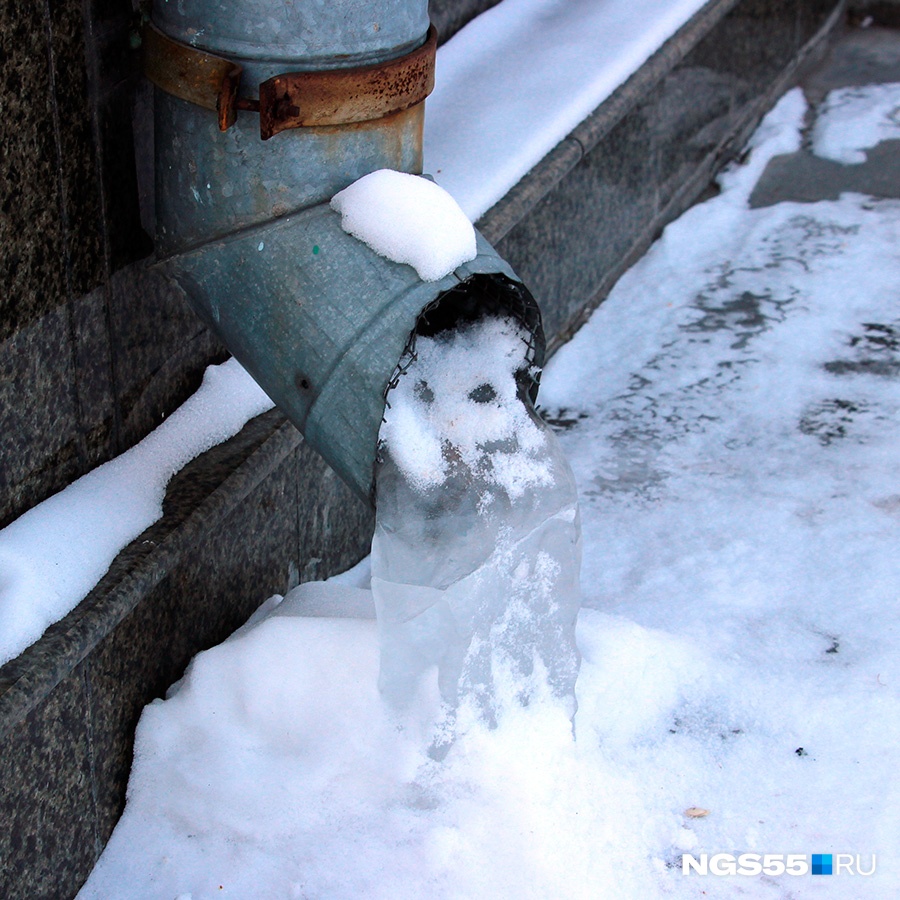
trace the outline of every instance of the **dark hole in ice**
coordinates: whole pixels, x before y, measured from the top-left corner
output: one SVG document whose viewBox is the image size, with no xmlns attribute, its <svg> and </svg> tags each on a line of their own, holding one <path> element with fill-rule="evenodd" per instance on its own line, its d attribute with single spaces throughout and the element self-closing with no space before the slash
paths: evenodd
<svg viewBox="0 0 900 900">
<path fill-rule="evenodd" d="M 488 383 L 483 383 L 471 391 L 468 395 L 469 399 L 476 403 L 483 404 L 489 403 L 497 397 L 496 391 L 492 385 Z"/>
<path fill-rule="evenodd" d="M 424 403 L 429 404 L 433 402 L 435 398 L 434 392 L 428 384 L 423 380 L 419 380 L 414 387 L 415 396 Z"/>
<path fill-rule="evenodd" d="M 559 430 L 567 430 L 579 424 L 581 420 L 588 418 L 588 414 L 583 411 L 575 411 L 565 407 L 552 411 L 541 408 L 538 411 L 544 421 L 553 428 Z"/>
<path fill-rule="evenodd" d="M 900 329 L 879 323 L 863 323 L 866 334 L 854 337 L 849 341 L 850 346 L 867 345 L 877 350 L 900 350 Z"/>
</svg>

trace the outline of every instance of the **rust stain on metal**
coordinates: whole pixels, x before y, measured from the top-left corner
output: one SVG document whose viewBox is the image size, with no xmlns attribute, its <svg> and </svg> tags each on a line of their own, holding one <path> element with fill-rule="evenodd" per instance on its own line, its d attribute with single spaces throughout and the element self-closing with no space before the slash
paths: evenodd
<svg viewBox="0 0 900 900">
<path fill-rule="evenodd" d="M 346 125 L 318 126 L 308 130 L 324 139 L 321 149 L 330 166 L 339 169 L 349 163 L 347 137 L 348 133 L 362 132 L 369 138 L 378 142 L 379 152 L 390 162 L 389 166 L 396 169 L 421 174 L 423 159 L 423 140 L 425 113 L 425 103 L 421 102 L 411 108 L 387 115 L 379 119 L 354 123 Z"/>
<path fill-rule="evenodd" d="M 202 51 L 168 37 L 149 22 L 142 37 L 144 73 L 160 89 L 179 98 L 217 112 L 221 131 L 235 123 L 237 95 L 243 68 L 234 62 Z"/>
<path fill-rule="evenodd" d="M 421 102 L 433 90 L 436 43 L 436 33 L 433 27 L 429 29 L 425 43 L 410 54 L 372 66 L 311 72 L 292 72 L 276 76 L 260 85 L 260 133 L 264 140 L 289 128 L 353 124 L 377 119 L 409 108 Z"/>
<path fill-rule="evenodd" d="M 381 119 L 411 108 L 422 102 L 433 90 L 437 36 L 434 27 L 430 27 L 423 45 L 405 56 L 370 66 L 309 72 L 289 72 L 271 78 L 259 85 L 259 101 L 238 96 L 242 72 L 240 65 L 169 38 L 150 23 L 144 33 L 144 71 L 148 78 L 159 88 L 179 98 L 217 112 L 220 130 L 225 131 L 235 123 L 238 110 L 258 112 L 260 116 L 260 135 L 263 141 L 284 130 L 302 127 L 350 126 Z"/>
<path fill-rule="evenodd" d="M 325 135 L 333 134 L 339 137 L 349 131 L 376 131 L 383 128 L 398 129 L 406 129 L 410 122 L 416 123 L 421 118 L 421 124 L 416 127 L 422 128 L 424 124 L 424 105 L 420 103 L 412 107 L 394 113 L 390 113 L 380 118 L 341 125 L 315 126 L 311 129 L 317 134 Z"/>
</svg>

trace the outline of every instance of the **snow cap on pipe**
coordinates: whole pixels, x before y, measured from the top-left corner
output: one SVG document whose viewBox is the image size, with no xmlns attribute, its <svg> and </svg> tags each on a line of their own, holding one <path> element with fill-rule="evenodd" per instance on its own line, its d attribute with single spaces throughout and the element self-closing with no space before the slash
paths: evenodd
<svg viewBox="0 0 900 900">
<path fill-rule="evenodd" d="M 335 195 L 329 205 L 342 215 L 341 223 L 344 230 L 365 243 L 378 254 L 393 261 L 412 265 L 423 281 L 435 281 L 450 273 L 460 265 L 475 258 L 477 252 L 475 229 L 452 196 L 428 178 L 386 169 L 382 169 L 366 175 Z"/>
</svg>

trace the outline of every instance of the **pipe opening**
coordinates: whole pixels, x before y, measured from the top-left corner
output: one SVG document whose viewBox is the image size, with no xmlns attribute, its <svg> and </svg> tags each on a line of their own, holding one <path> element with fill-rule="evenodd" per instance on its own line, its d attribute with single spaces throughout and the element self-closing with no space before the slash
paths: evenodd
<svg viewBox="0 0 900 900">
<path fill-rule="evenodd" d="M 423 308 L 386 392 L 386 396 L 415 358 L 415 345 L 417 336 L 432 337 L 443 331 L 456 328 L 489 316 L 511 315 L 523 326 L 526 348 L 523 365 L 519 373 L 519 387 L 522 397 L 527 396 L 532 403 L 536 400 L 541 369 L 545 354 L 545 342 L 539 308 L 532 295 L 524 285 L 500 273 L 476 274 L 442 294 Z"/>
<path fill-rule="evenodd" d="M 511 316 L 523 326 L 523 341 L 525 348 L 522 365 L 516 374 L 519 399 L 532 406 L 538 393 L 541 369 L 545 356 L 545 340 L 539 307 L 532 295 L 524 285 L 500 273 L 475 274 L 436 297 L 422 309 L 392 376 L 383 391 L 385 411 L 391 407 L 389 395 L 417 359 L 416 342 L 418 337 L 432 337 L 444 331 L 453 330 L 491 316 Z M 369 497 L 372 507 L 376 506 L 375 472 L 384 459 L 380 441 L 374 459 L 372 488 Z"/>
</svg>

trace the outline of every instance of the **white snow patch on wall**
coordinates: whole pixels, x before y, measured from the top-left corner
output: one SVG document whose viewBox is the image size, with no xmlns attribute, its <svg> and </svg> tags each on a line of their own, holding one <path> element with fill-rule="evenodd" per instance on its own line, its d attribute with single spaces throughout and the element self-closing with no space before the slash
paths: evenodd
<svg viewBox="0 0 900 900">
<path fill-rule="evenodd" d="M 412 265 L 423 281 L 437 281 L 477 255 L 475 231 L 469 220 L 451 195 L 432 181 L 420 176 L 382 169 L 361 178 L 334 196 L 331 202 L 332 208 L 341 213 L 343 229 L 366 244 L 378 254 L 392 261 Z"/>
<path fill-rule="evenodd" d="M 272 407 L 272 401 L 235 360 L 207 368 L 201 388 L 144 440 L 126 452 L 89 473 L 15 520 L 0 532 L 0 664 L 6 662 L 39 638 L 47 627 L 67 614 L 97 583 L 119 551 L 161 517 L 166 485 L 173 475 L 196 456 L 237 433 L 249 419 Z"/>
<path fill-rule="evenodd" d="M 425 169 L 455 197 L 472 222 L 489 209 L 561 140 L 607 98 L 705 4 L 704 0 L 506 0 L 475 18 L 438 51 L 435 89 L 427 102 L 424 147 Z"/>
<path fill-rule="evenodd" d="M 847 164 L 857 164 L 866 162 L 866 150 L 874 147 L 883 140 L 900 139 L 900 82 L 887 84 L 845 87 L 830 92 L 820 110 L 813 129 L 812 146 L 815 155 Z"/>
</svg>

